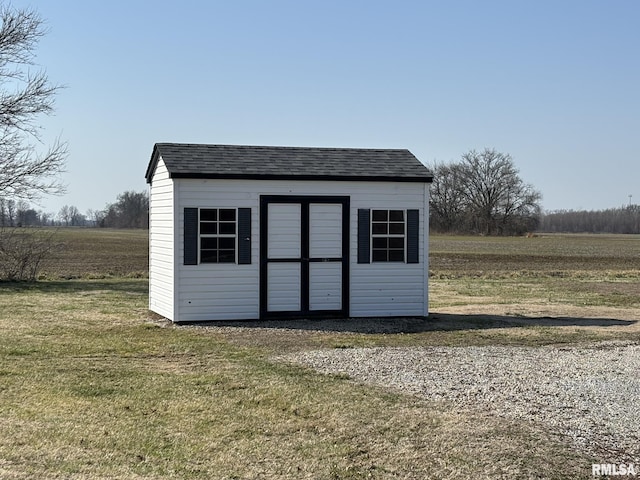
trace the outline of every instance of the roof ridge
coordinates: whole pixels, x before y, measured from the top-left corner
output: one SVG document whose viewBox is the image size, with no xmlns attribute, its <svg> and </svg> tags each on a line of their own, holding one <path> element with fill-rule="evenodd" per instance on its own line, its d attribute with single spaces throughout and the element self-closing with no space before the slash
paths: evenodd
<svg viewBox="0 0 640 480">
<path fill-rule="evenodd" d="M 406 148 L 393 148 L 371 147 L 334 147 L 312 146 L 293 146 L 271 145 L 260 145 L 238 144 L 207 144 L 184 142 L 157 142 L 156 145 L 163 145 L 203 147 L 222 147 L 241 148 L 290 149 L 313 150 L 350 151 L 410 151 Z"/>
</svg>

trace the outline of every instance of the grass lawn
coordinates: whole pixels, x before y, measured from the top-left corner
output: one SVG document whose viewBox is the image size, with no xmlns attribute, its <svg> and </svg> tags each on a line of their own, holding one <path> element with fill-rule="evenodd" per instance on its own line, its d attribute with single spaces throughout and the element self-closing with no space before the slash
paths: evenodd
<svg viewBox="0 0 640 480">
<path fill-rule="evenodd" d="M 590 478 L 592 459 L 576 451 L 564 438 L 535 424 L 516 423 L 478 411 L 460 410 L 453 405 L 423 400 L 274 361 L 272 354 L 303 348 L 343 348 L 359 345 L 432 345 L 577 343 L 603 338 L 640 339 L 626 313 L 639 309 L 640 241 L 639 237 L 583 237 L 516 239 L 474 239 L 467 237 L 433 237 L 431 300 L 437 311 L 430 322 L 400 322 L 397 329 L 385 330 L 384 324 L 372 322 L 371 331 L 359 330 L 353 321 L 342 332 L 316 323 L 314 331 L 301 329 L 276 336 L 274 330 L 229 326 L 217 329 L 175 327 L 152 317 L 147 310 L 147 279 L 137 277 L 145 270 L 146 232 L 106 231 L 61 231 L 69 247 L 48 267 L 47 280 L 34 284 L 0 284 L 0 478 L 130 479 L 135 478 L 296 478 L 325 479 L 398 478 Z M 493 316 L 483 313 L 495 307 L 508 311 L 544 303 L 563 308 L 620 313 L 610 329 L 602 318 L 593 324 L 577 316 L 566 326 L 544 318 L 528 318 L 524 312 Z M 455 310 L 470 308 L 477 315 L 458 315 Z M 579 244 L 585 253 L 578 254 L 565 243 Z M 527 246 L 522 254 L 518 242 L 533 242 Z"/>
</svg>

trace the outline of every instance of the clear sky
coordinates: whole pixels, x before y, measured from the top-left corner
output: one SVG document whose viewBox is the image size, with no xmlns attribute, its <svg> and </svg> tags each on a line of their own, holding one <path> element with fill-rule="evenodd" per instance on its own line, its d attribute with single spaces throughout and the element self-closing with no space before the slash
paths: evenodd
<svg viewBox="0 0 640 480">
<path fill-rule="evenodd" d="M 43 198 L 41 208 L 56 213 L 63 204 L 76 205 L 82 212 L 103 207 L 123 191 L 146 189 L 144 175 L 154 142 L 383 148 L 409 148 L 423 163 L 457 161 L 464 152 L 490 147 L 512 156 L 523 179 L 542 192 L 544 209 L 602 209 L 640 201 L 640 0 L 467 0 L 416 1 L 302 0 L 148 1 L 12 0 L 14 7 L 33 6 L 47 22 L 49 33 L 39 44 L 37 62 L 46 70 L 52 82 L 67 85 L 56 99 L 56 115 L 42 120 L 48 141 L 58 136 L 69 142 L 66 196 Z"/>
</svg>

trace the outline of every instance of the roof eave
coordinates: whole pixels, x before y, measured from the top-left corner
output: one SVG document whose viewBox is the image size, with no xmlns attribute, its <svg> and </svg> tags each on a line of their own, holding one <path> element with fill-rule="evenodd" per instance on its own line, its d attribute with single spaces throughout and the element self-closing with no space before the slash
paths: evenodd
<svg viewBox="0 0 640 480">
<path fill-rule="evenodd" d="M 146 183 L 151 184 L 153 176 L 160 156 L 157 144 L 154 147 L 145 175 Z"/>
<path fill-rule="evenodd" d="M 326 181 L 349 181 L 362 182 L 366 181 L 377 182 L 403 182 L 426 183 L 432 183 L 433 179 L 433 175 L 417 176 L 389 176 L 379 175 L 373 176 L 361 175 L 357 176 L 351 175 L 292 175 L 270 174 L 258 174 L 254 173 L 240 174 L 208 173 L 196 172 L 198 173 L 186 172 L 172 172 L 169 177 L 179 179 L 238 179 L 261 180 L 270 180 L 317 181 L 321 180 Z"/>
</svg>

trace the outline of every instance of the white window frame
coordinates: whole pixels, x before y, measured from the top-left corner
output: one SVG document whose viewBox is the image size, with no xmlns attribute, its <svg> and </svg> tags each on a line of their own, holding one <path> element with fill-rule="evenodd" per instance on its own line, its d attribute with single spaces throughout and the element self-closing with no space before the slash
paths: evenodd
<svg viewBox="0 0 640 480">
<path fill-rule="evenodd" d="M 370 222 L 371 255 L 370 259 L 371 263 L 407 263 L 407 209 L 387 208 L 372 208 Z M 402 252 L 403 256 L 403 260 L 389 260 L 390 252 L 393 251 L 398 251 L 399 249 L 388 247 L 388 241 L 393 238 L 403 238 L 403 243 Z M 384 238 L 388 239 L 386 248 L 387 256 L 387 260 L 378 260 L 374 259 L 374 250 L 382 250 L 374 248 L 374 239 L 378 239 L 380 238 Z M 400 221 L 391 221 L 391 211 L 396 212 L 402 212 L 403 233 L 390 233 L 390 225 L 400 223 Z M 374 224 L 384 224 L 385 222 L 387 226 L 387 233 L 374 233 Z M 381 211 L 387 211 L 386 221 L 374 220 L 375 213 Z"/>
<path fill-rule="evenodd" d="M 198 264 L 238 264 L 238 211 L 237 207 L 200 207 L 198 213 Z M 217 250 L 217 261 L 202 261 L 202 240 L 208 238 L 215 238 L 219 239 L 224 238 L 234 238 L 234 257 L 233 261 L 220 262 L 219 259 L 220 252 L 219 243 Z M 230 210 L 234 211 L 234 220 L 232 221 L 220 220 L 220 210 Z M 202 210 L 216 210 L 216 220 L 202 220 Z M 217 224 L 216 233 L 202 233 L 202 223 Z M 223 234 L 220 233 L 220 225 L 234 223 L 234 234 L 227 233 Z M 221 249 L 225 250 L 229 249 Z"/>
</svg>

